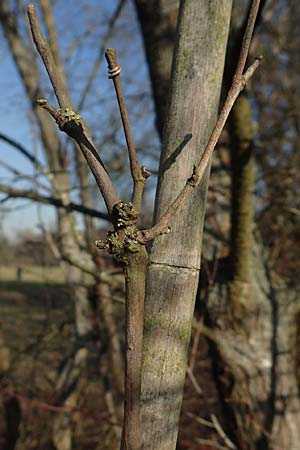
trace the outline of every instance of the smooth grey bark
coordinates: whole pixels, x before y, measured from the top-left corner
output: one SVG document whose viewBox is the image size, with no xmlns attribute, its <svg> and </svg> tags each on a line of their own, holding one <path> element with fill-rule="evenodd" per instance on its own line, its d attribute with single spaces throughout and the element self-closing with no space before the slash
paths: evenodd
<svg viewBox="0 0 300 450">
<path fill-rule="evenodd" d="M 228 303 L 228 287 L 232 285 L 230 265 L 225 263 L 220 255 L 227 255 L 230 231 L 230 195 L 229 150 L 218 147 L 213 162 L 211 185 L 203 244 L 204 257 L 215 267 L 219 267 L 213 279 L 208 281 L 214 286 L 203 286 L 201 302 L 207 310 L 206 315 L 217 341 L 211 343 L 213 359 L 217 362 L 218 385 L 223 401 L 225 415 L 221 423 L 238 443 L 239 448 L 271 449 L 276 448 L 297 448 L 299 437 L 297 432 L 299 421 L 299 401 L 297 389 L 297 369 L 294 369 L 297 356 L 297 332 L 299 338 L 299 293 L 281 283 L 280 289 L 271 279 L 274 275 L 273 271 L 267 270 L 266 261 L 262 264 L 262 259 L 269 259 L 263 253 L 264 246 L 260 239 L 252 237 L 252 221 L 250 220 L 244 241 L 248 249 L 244 247 L 242 252 L 231 251 L 236 270 L 234 278 L 241 281 L 241 274 L 250 271 L 246 266 L 252 265 L 250 288 L 246 290 L 247 296 L 251 290 L 251 298 L 246 309 Z M 155 57 L 168 51 L 172 53 L 170 25 L 174 16 L 174 0 L 135 0 L 142 29 L 154 94 L 157 117 L 160 130 L 163 118 L 161 112 L 166 102 L 163 90 L 167 90 L 170 68 L 165 64 L 156 63 Z M 241 148 L 252 147 L 254 131 L 250 109 L 250 104 L 245 108 L 245 93 L 243 93 L 229 118 L 229 136 L 235 135 L 235 144 L 231 143 L 234 152 L 241 152 Z M 225 89 L 230 85 L 238 55 L 243 31 L 232 31 L 230 38 L 230 56 L 226 58 Z M 235 314 L 239 327 L 243 331 L 241 336 L 231 331 L 232 321 L 228 313 L 229 309 Z M 249 183 L 249 173 L 244 178 L 244 169 L 242 165 L 234 176 L 239 178 L 241 184 Z M 251 198 L 248 192 L 246 201 L 236 198 L 234 202 L 243 201 L 242 207 L 252 214 Z M 238 288 L 237 299 L 241 305 L 242 290 Z M 234 191 L 240 195 L 243 190 L 239 185 Z M 216 342 L 226 342 L 226 346 L 216 345 Z M 241 233 L 231 233 L 239 239 Z M 162 103 L 161 109 L 157 109 L 158 102 Z M 242 401 L 247 397 L 247 405 Z M 239 217 L 236 211 L 235 221 Z M 261 1 L 261 9 L 265 2 Z M 169 54 L 167 61 L 172 59 Z M 281 406 L 286 402 L 286 408 Z"/>
<path fill-rule="evenodd" d="M 180 412 L 194 305 L 198 284 L 205 203 L 209 170 L 200 186 L 171 222 L 172 233 L 155 239 L 150 254 L 150 264 L 146 287 L 143 370 L 142 379 L 142 422 L 144 437 L 144 450 L 173 450 L 176 445 Z M 231 0 L 212 1 L 187 0 L 181 1 L 179 13 L 178 38 L 173 63 L 169 110 L 165 126 L 156 203 L 155 221 L 157 221 L 170 203 L 180 191 L 204 148 L 216 120 L 217 115 L 232 4 Z"/>
</svg>

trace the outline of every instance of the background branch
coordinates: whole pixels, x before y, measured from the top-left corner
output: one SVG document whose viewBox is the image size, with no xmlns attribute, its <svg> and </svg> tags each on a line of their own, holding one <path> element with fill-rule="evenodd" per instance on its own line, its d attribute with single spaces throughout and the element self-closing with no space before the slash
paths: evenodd
<svg viewBox="0 0 300 450">
<path fill-rule="evenodd" d="M 36 186 L 49 192 L 51 192 L 51 190 L 48 186 L 41 182 L 35 177 L 37 176 L 24 174 L 5 162 L 1 160 L 0 161 L 0 166 L 4 167 L 5 169 L 14 175 L 15 175 L 15 178 L 11 181 L 14 183 L 22 180 L 26 180 L 32 182 L 34 182 Z"/>
<path fill-rule="evenodd" d="M 103 60 L 105 53 L 105 49 L 109 40 L 112 36 L 116 23 L 122 12 L 127 0 L 120 0 L 116 8 L 114 13 L 110 19 L 108 25 L 108 29 L 103 38 L 97 59 L 96 60 L 87 79 L 86 83 L 83 89 L 81 97 L 77 107 L 78 111 L 81 111 L 84 105 L 89 92 L 93 84 L 100 66 Z"/>
<path fill-rule="evenodd" d="M 62 74 L 60 52 L 59 47 L 56 30 L 54 18 L 53 16 L 51 2 L 48 0 L 39 0 L 40 5 L 47 34 L 50 49 L 54 59 L 56 67 L 60 66 L 59 68 L 61 72 L 62 78 L 64 78 Z"/>
<path fill-rule="evenodd" d="M 9 137 L 4 134 L 0 133 L 0 139 L 7 143 L 11 146 L 17 150 L 33 164 L 38 171 L 49 177 L 51 175 L 49 171 L 42 165 L 36 157 L 21 144 L 13 139 Z"/>
<path fill-rule="evenodd" d="M 10 198 L 24 198 L 29 199 L 36 202 L 62 208 L 68 211 L 73 211 L 77 212 L 93 217 L 101 219 L 108 221 L 110 220 L 108 214 L 95 210 L 91 208 L 87 208 L 83 206 L 72 202 L 68 203 L 65 203 L 61 200 L 52 196 L 45 196 L 36 192 L 32 190 L 28 190 L 18 189 L 12 188 L 3 184 L 0 184 L 0 192 L 7 194 Z"/>
</svg>

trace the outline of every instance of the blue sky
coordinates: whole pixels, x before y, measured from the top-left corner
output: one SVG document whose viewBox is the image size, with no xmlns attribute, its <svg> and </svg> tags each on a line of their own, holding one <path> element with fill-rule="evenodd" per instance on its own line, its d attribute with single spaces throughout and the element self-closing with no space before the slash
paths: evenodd
<svg viewBox="0 0 300 450">
<path fill-rule="evenodd" d="M 76 104 L 86 77 L 94 61 L 111 13 L 115 9 L 118 2 L 114 0 L 85 0 L 78 2 L 60 0 L 55 2 L 54 12 L 57 22 L 63 57 L 65 57 L 74 39 L 81 39 L 88 26 L 93 28 L 92 34 L 86 39 L 82 39 L 82 45 L 74 51 L 66 65 L 72 100 Z M 150 146 L 158 147 L 158 141 L 153 123 L 153 106 L 150 97 L 150 87 L 141 39 L 133 5 L 129 2 L 120 20 L 114 36 L 109 45 L 118 48 L 120 62 L 123 69 L 122 76 L 125 92 L 129 98 L 136 97 L 137 101 L 129 102 L 132 106 L 130 112 L 134 134 L 138 145 L 147 133 L 154 139 Z M 17 72 L 6 43 L 1 34 L 0 47 L 1 66 L 0 77 L 1 115 L 0 132 L 20 142 L 43 160 L 42 151 L 36 139 L 37 129 L 30 113 L 30 108 Z M 112 117 L 119 121 L 112 83 L 107 78 L 106 61 L 102 62 L 95 82 L 93 94 L 89 99 L 84 115 L 91 127 L 95 136 L 100 142 L 104 139 Z M 0 205 L 0 231 L 4 231 L 6 235 L 12 237 L 21 230 L 37 228 L 41 216 L 49 228 L 55 224 L 55 210 L 51 207 L 42 207 L 25 200 L 11 200 Z M 30 175 L 34 173 L 33 168 L 27 160 L 9 145 L 0 140 L 0 160 L 11 165 L 19 171 Z M 0 183 L 11 183 L 12 175 L 0 165 Z M 124 146 L 123 131 L 117 127 L 115 148 Z M 14 187 L 29 187 L 27 183 L 14 181 Z M 109 161 L 109 145 L 103 157 Z M 145 163 L 153 167 L 154 163 L 148 158 Z M 45 77 L 45 82 L 51 96 L 49 84 Z M 102 208 L 101 202 L 96 202 L 96 207 Z M 73 14 L 69 14 L 71 2 Z M 123 189 L 122 180 L 119 188 Z M 43 77 L 43 69 L 40 65 Z"/>
</svg>

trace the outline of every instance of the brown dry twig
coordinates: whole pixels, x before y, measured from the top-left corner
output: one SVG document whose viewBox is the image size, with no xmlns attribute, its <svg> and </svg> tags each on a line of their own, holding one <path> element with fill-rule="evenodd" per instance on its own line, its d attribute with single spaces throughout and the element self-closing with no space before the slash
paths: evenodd
<svg viewBox="0 0 300 450">
<path fill-rule="evenodd" d="M 139 165 L 136 154 L 136 151 L 127 110 L 120 76 L 121 68 L 118 64 L 117 57 L 117 52 L 115 48 L 110 48 L 105 51 L 105 56 L 107 60 L 109 69 L 109 76 L 113 81 L 117 98 L 122 122 L 129 155 L 131 173 L 134 185 L 132 203 L 137 213 L 139 213 L 141 205 L 143 192 L 145 183 L 150 174 L 144 167 Z"/>
<path fill-rule="evenodd" d="M 46 40 L 41 31 L 35 7 L 33 3 L 30 3 L 27 7 L 27 11 L 31 30 L 33 38 L 36 48 L 40 55 L 43 61 L 60 107 L 63 108 L 70 106 L 69 98 L 67 94 L 66 89 L 64 82 L 60 73 L 56 68 L 55 62 L 52 53 L 48 44 Z"/>
<path fill-rule="evenodd" d="M 36 398 L 31 398 L 24 395 L 19 394 L 13 391 L 7 387 L 3 387 L 2 391 L 4 395 L 17 399 L 20 403 L 26 405 L 27 407 L 44 410 L 52 412 L 57 413 L 63 412 L 71 414 L 79 413 L 81 417 L 92 419 L 96 422 L 102 422 L 106 423 L 110 425 L 120 425 L 119 423 L 111 420 L 111 414 L 96 415 L 91 412 L 83 410 L 79 408 L 74 408 L 62 406 L 56 404 L 52 404 L 40 399 Z"/>
<path fill-rule="evenodd" d="M 140 236 L 140 242 L 144 243 L 152 240 L 159 235 L 168 233 L 171 231 L 168 225 L 170 221 L 178 209 L 182 206 L 186 199 L 200 183 L 204 174 L 206 168 L 222 132 L 230 112 L 239 94 L 243 90 L 258 67 L 262 57 L 257 58 L 244 73 L 244 70 L 249 50 L 257 13 L 259 8 L 260 0 L 253 0 L 249 15 L 248 21 L 242 44 L 239 58 L 233 79 L 232 84 L 218 119 L 203 153 L 198 163 L 194 168 L 193 173 L 186 183 L 181 192 L 169 206 L 156 225 L 149 229 L 141 231 Z"/>
<path fill-rule="evenodd" d="M 221 426 L 215 414 L 211 414 L 210 416 L 213 424 L 216 430 L 219 435 L 223 440 L 226 445 L 229 449 L 236 450 L 237 448 L 235 444 L 230 440 Z"/>
</svg>

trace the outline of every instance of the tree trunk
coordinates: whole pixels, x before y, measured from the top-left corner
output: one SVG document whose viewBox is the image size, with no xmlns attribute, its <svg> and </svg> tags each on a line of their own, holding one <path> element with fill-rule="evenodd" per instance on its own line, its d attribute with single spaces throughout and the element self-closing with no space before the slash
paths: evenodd
<svg viewBox="0 0 300 450">
<path fill-rule="evenodd" d="M 249 100 L 246 94 L 242 94 L 232 112 L 229 123 L 232 151 L 232 208 L 231 263 L 216 281 L 216 285 L 210 291 L 207 304 L 208 320 L 213 330 L 215 337 L 214 343 L 217 378 L 228 419 L 227 425 L 241 450 L 273 450 L 280 448 L 295 449 L 299 447 L 299 430 L 300 412 L 299 389 L 295 367 L 297 324 L 296 315 L 299 308 L 299 294 L 274 278 L 268 267 L 267 256 L 263 254 L 263 246 L 259 238 L 254 243 L 253 234 L 253 196 L 254 182 L 252 149 L 253 145 L 254 131 Z"/>
<path fill-rule="evenodd" d="M 231 297 L 229 287 L 231 281 L 228 268 L 220 268 L 214 286 L 210 287 L 206 298 L 207 304 L 208 322 L 211 328 L 210 332 L 213 337 L 211 345 L 213 350 L 217 380 L 224 406 L 226 421 L 223 425 L 240 450 L 275 450 L 279 448 L 293 450 L 299 448 L 299 428 L 300 412 L 298 379 L 295 368 L 295 357 L 299 327 L 297 323 L 297 311 L 299 311 L 299 292 L 289 289 L 279 281 L 273 280 L 268 267 L 268 256 L 262 252 L 262 243 L 252 245 L 250 261 L 249 303 L 239 306 L 239 314 L 233 315 L 230 301 Z"/>
<path fill-rule="evenodd" d="M 150 265 L 146 288 L 143 373 L 142 378 L 142 420 L 144 436 L 144 450 L 172 450 L 176 445 L 179 418 L 194 305 L 198 283 L 205 202 L 209 169 L 198 189 L 186 203 L 171 223 L 172 232 L 155 240 L 150 255 Z M 188 0 L 181 2 L 179 15 L 178 38 L 173 64 L 169 111 L 165 126 L 163 149 L 160 166 L 155 218 L 156 222 L 170 203 L 182 188 L 186 180 L 192 173 L 193 165 L 199 158 L 216 121 L 231 10 L 231 0 L 211 1 Z"/>
<path fill-rule="evenodd" d="M 228 421 L 224 423 L 236 438 L 239 446 L 264 449 L 283 448 L 296 448 L 298 438 L 296 425 L 299 421 L 298 389 L 295 365 L 300 353 L 296 351 L 299 333 L 299 304 L 296 290 L 289 291 L 283 284 L 281 289 L 276 288 L 264 261 L 263 244 L 259 238 L 255 252 L 252 233 L 253 223 L 253 176 L 254 164 L 252 150 L 254 131 L 248 96 L 244 92 L 238 101 L 230 118 L 229 134 L 231 139 L 232 185 L 233 203 L 231 208 L 229 203 L 230 175 L 218 157 L 219 152 L 213 157 L 217 165 L 213 180 L 209 215 L 216 216 L 219 228 L 215 229 L 215 221 L 207 221 L 204 248 L 206 259 L 213 259 L 217 247 L 222 256 L 226 250 L 222 243 L 228 241 L 229 235 L 228 231 L 230 218 L 228 213 L 231 209 L 232 228 L 231 233 L 231 265 L 213 260 L 219 267 L 213 287 L 208 287 L 208 320 L 213 322 L 217 341 L 221 343 L 225 335 L 224 331 L 218 336 L 219 326 L 227 330 L 228 345 L 217 346 L 219 350 L 216 355 L 216 342 L 211 344 L 214 348 L 213 359 L 218 361 L 217 370 L 217 384 L 220 388 Z M 154 94 L 158 123 L 161 130 L 163 118 L 161 111 L 166 102 L 167 81 L 170 70 L 167 64 L 161 65 L 155 61 L 156 54 L 170 52 L 167 61 L 171 61 L 172 48 L 170 39 L 169 26 L 175 14 L 174 7 L 177 2 L 170 0 L 150 1 L 135 0 L 142 29 Z M 243 32 L 231 32 L 230 55 L 225 76 L 227 90 L 233 74 Z M 227 314 L 229 310 L 234 317 L 235 327 L 252 335 L 251 344 L 247 337 L 242 338 L 230 333 L 231 323 Z M 282 414 L 276 412 L 275 402 L 282 404 L 285 397 L 287 406 Z M 259 389 L 257 382 L 257 373 L 263 374 L 260 379 L 264 389 Z M 228 149 L 221 151 L 227 160 Z M 241 352 L 247 355 L 242 364 Z M 229 350 L 234 344 L 237 353 Z M 232 303 L 227 303 L 229 292 Z M 260 404 L 261 398 L 268 399 Z M 251 300 L 246 299 L 250 292 Z M 275 435 L 277 429 L 279 442 Z M 261 1 L 260 10 L 265 2 Z M 243 399 L 247 399 L 247 408 Z"/>
</svg>

